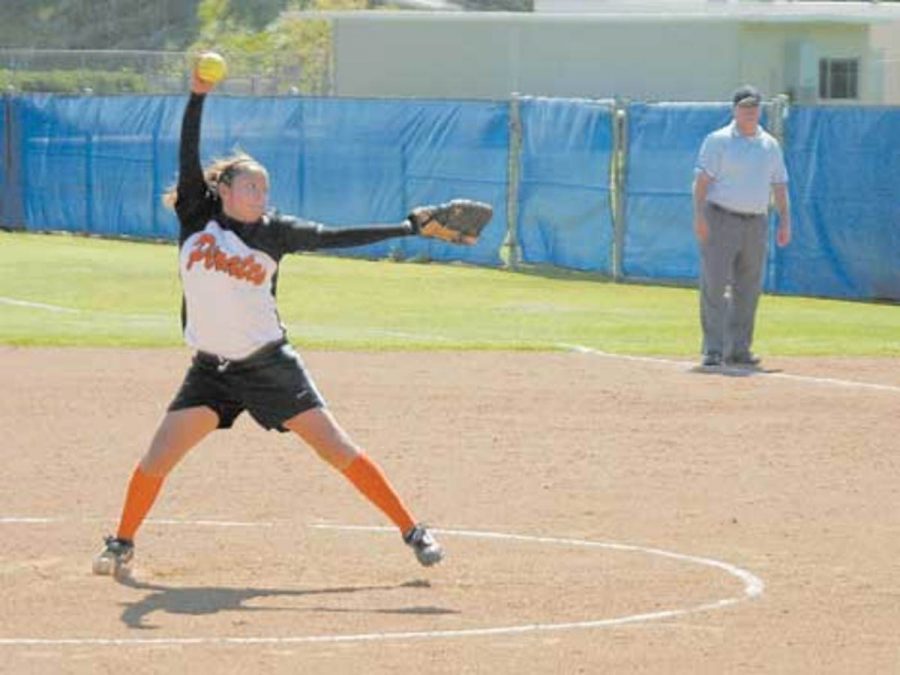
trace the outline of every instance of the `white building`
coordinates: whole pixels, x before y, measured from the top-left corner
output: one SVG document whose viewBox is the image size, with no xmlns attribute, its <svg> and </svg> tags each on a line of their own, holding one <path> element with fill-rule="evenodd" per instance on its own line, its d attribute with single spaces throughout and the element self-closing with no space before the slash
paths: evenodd
<svg viewBox="0 0 900 675">
<path fill-rule="evenodd" d="M 333 89 L 337 96 L 388 97 L 506 98 L 513 92 L 535 96 L 612 98 L 654 101 L 722 101 L 738 83 L 755 83 L 768 97 L 785 92 L 796 102 L 835 102 L 900 105 L 900 4 L 859 2 L 738 2 L 726 0 L 535 0 L 535 13 L 435 12 L 398 11 L 326 13 L 334 28 Z"/>
</svg>

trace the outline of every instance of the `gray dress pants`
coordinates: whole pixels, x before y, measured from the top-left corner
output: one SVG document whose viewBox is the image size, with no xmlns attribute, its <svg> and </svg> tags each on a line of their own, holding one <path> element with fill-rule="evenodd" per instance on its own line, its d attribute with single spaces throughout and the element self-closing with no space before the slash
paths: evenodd
<svg viewBox="0 0 900 675">
<path fill-rule="evenodd" d="M 750 353 L 753 339 L 755 316 L 761 291 L 763 271 L 767 247 L 767 215 L 734 214 L 708 202 L 704 210 L 710 233 L 701 248 L 700 306 L 703 340 L 702 349 L 704 354 L 716 353 L 726 358 Z"/>
</svg>

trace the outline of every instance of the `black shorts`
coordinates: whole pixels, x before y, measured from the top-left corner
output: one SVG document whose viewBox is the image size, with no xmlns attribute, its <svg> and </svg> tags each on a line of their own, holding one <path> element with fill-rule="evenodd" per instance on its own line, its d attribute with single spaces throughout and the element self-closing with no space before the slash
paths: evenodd
<svg viewBox="0 0 900 675">
<path fill-rule="evenodd" d="M 303 411 L 326 406 L 325 402 L 305 368 L 301 358 L 291 345 L 284 340 L 264 347 L 243 360 L 227 360 L 202 352 L 196 353 L 179 391 L 168 407 L 169 412 L 200 406 L 210 407 L 219 417 L 219 429 L 229 429 L 237 417 L 245 410 L 264 428 L 288 431 L 282 424 Z"/>
</svg>

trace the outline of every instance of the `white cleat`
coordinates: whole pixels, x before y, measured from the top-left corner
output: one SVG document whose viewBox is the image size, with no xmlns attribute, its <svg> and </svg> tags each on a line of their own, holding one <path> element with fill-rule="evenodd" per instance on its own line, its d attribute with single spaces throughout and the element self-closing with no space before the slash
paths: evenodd
<svg viewBox="0 0 900 675">
<path fill-rule="evenodd" d="M 424 524 L 418 524 L 403 534 L 403 541 L 413 549 L 419 562 L 424 566 L 431 566 L 438 563 L 444 558 L 444 550 Z"/>
<path fill-rule="evenodd" d="M 104 539 L 104 549 L 93 559 L 92 570 L 94 574 L 112 576 L 118 579 L 127 578 L 130 574 L 130 566 L 134 553 L 134 542 L 109 536 Z"/>
</svg>

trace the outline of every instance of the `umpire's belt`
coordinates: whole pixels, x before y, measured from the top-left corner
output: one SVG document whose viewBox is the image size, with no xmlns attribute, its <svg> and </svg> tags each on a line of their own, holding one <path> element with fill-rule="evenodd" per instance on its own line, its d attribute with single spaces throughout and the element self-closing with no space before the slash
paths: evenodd
<svg viewBox="0 0 900 675">
<path fill-rule="evenodd" d="M 240 368 L 251 367 L 262 361 L 269 356 L 278 350 L 287 343 L 287 339 L 281 339 L 264 345 L 246 357 L 241 359 L 229 359 L 212 353 L 201 351 L 197 351 L 195 355 L 196 362 L 216 367 L 219 372 L 223 372 L 231 367 Z"/>
<path fill-rule="evenodd" d="M 745 219 L 751 219 L 761 217 L 765 215 L 764 213 L 752 213 L 732 211 L 714 202 L 709 201 L 708 204 L 712 209 L 728 215 L 734 217 Z"/>
</svg>

